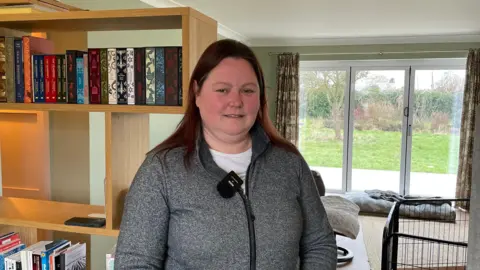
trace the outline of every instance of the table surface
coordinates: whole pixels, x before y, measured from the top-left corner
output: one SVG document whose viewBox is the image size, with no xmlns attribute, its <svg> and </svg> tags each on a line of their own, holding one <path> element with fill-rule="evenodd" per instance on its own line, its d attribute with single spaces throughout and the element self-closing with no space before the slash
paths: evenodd
<svg viewBox="0 0 480 270">
<path fill-rule="evenodd" d="M 369 263 L 364 241 L 363 234 L 361 226 L 358 235 L 356 239 L 352 239 L 347 237 L 337 236 L 337 246 L 340 246 L 350 250 L 354 256 L 353 260 L 349 263 L 345 264 L 339 264 L 336 269 L 345 270 L 371 270 Z"/>
</svg>

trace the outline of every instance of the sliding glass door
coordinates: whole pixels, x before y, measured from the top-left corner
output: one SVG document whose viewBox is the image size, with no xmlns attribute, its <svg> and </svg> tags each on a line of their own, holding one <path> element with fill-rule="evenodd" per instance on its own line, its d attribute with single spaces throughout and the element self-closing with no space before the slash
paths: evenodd
<svg viewBox="0 0 480 270">
<path fill-rule="evenodd" d="M 407 90 L 406 77 L 408 70 L 395 68 L 368 68 L 352 69 L 356 79 L 352 83 L 352 101 L 350 105 L 351 116 L 350 135 L 351 139 L 349 143 L 351 150 L 351 176 L 348 182 L 348 189 L 354 191 L 375 189 L 390 190 L 399 193 L 402 167 L 402 147 L 404 124 L 405 94 Z"/>
<path fill-rule="evenodd" d="M 299 147 L 312 169 L 317 170 L 322 176 L 328 191 L 333 192 L 361 191 L 375 189 L 394 191 L 401 194 L 454 197 L 458 164 L 459 136 L 465 76 L 465 59 L 444 59 L 442 60 L 408 60 L 341 62 L 302 62 L 300 76 L 300 114 Z"/>
<path fill-rule="evenodd" d="M 313 69 L 309 70 L 303 70 L 300 74 L 300 105 L 299 112 L 300 116 L 299 123 L 299 147 L 304 157 L 312 169 L 317 171 L 321 174 L 327 189 L 330 190 L 340 191 L 345 189 L 344 178 L 344 144 L 345 109 L 346 97 L 348 93 L 348 83 L 350 74 L 349 69 Z"/>
<path fill-rule="evenodd" d="M 433 67 L 423 68 L 413 68 L 411 80 L 411 97 L 413 104 L 410 109 L 411 116 L 409 120 L 411 133 L 407 142 L 408 152 L 407 160 L 409 161 L 406 190 L 406 194 L 432 196 L 454 197 L 456 185 L 458 165 L 462 106 L 465 81 L 465 68 L 452 66 L 446 67 Z"/>
</svg>

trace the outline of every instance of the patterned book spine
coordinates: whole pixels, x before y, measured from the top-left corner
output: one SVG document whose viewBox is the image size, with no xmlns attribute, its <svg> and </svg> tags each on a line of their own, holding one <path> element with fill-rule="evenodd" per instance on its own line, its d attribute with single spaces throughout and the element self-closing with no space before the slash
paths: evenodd
<svg viewBox="0 0 480 270">
<path fill-rule="evenodd" d="M 14 103 L 16 99 L 15 96 L 16 96 L 15 89 L 15 65 L 14 42 L 14 38 L 12 37 L 6 37 L 5 40 L 5 49 L 6 55 L 5 64 L 6 82 L 6 86 L 7 102 L 12 103 Z"/>
<path fill-rule="evenodd" d="M 77 70 L 76 65 L 76 52 L 67 50 L 66 53 L 66 77 L 67 87 L 66 91 L 67 97 L 67 102 L 73 104 L 77 103 L 77 73 L 76 75 Z"/>
<path fill-rule="evenodd" d="M 116 53 L 116 57 L 117 64 L 116 64 L 117 86 L 117 104 L 127 104 L 127 72 L 126 67 L 127 69 L 126 56 L 126 49 L 124 48 L 117 48 Z"/>
<path fill-rule="evenodd" d="M 114 48 L 109 48 L 108 51 L 108 59 L 107 57 L 108 65 L 108 76 L 109 104 L 117 104 L 117 82 L 116 84 L 117 77 L 117 73 L 116 69 L 117 65 L 116 58 L 116 49 Z"/>
<path fill-rule="evenodd" d="M 89 66 L 88 57 L 88 52 L 87 52 L 83 54 L 83 85 L 84 83 L 83 88 L 84 100 L 83 98 L 84 104 L 89 104 L 90 97 L 89 96 L 89 79 L 88 64 Z"/>
<path fill-rule="evenodd" d="M 38 65 L 39 79 L 38 83 L 39 89 L 39 98 L 40 102 L 45 103 L 45 76 L 44 71 L 45 73 L 44 66 L 44 55 L 38 55 Z"/>
<path fill-rule="evenodd" d="M 45 98 L 45 102 L 50 103 L 51 101 L 51 97 L 52 93 L 51 92 L 51 80 L 50 67 L 49 69 L 50 63 L 50 57 L 49 55 L 45 55 L 44 58 L 44 66 L 43 64 L 44 72 L 44 76 L 45 76 L 44 80 Z"/>
<path fill-rule="evenodd" d="M 128 92 L 127 104 L 132 105 L 136 104 L 135 103 L 135 84 L 134 63 L 134 49 L 132 48 L 127 48 L 127 53 L 126 57 L 127 65 L 127 94 Z"/>
<path fill-rule="evenodd" d="M 101 95 L 100 90 L 101 92 L 100 77 L 100 49 L 89 49 L 89 85 L 90 103 L 95 104 L 100 104 L 101 102 Z"/>
<path fill-rule="evenodd" d="M 77 104 L 84 104 L 84 70 L 83 57 L 78 57 L 80 58 L 76 58 L 76 67 L 77 85 Z"/>
<path fill-rule="evenodd" d="M 145 70 L 146 72 L 145 63 L 145 49 L 143 48 L 136 48 L 134 49 L 135 55 L 135 59 L 134 63 L 135 67 L 135 104 L 141 105 L 145 105 L 146 103 L 146 99 L 145 76 Z"/>
<path fill-rule="evenodd" d="M 166 104 L 170 106 L 174 106 L 178 105 L 178 91 L 179 93 L 178 86 L 178 48 L 174 47 L 170 47 L 165 49 L 166 66 L 165 83 L 166 87 L 165 96 Z"/>
<path fill-rule="evenodd" d="M 35 100 L 33 98 L 32 85 L 32 61 L 30 51 L 30 41 L 29 37 L 25 36 L 21 39 L 23 39 L 23 43 L 24 69 L 24 103 L 31 103 Z"/>
<path fill-rule="evenodd" d="M 50 97 L 50 102 L 55 103 L 57 102 L 57 94 L 58 90 L 57 77 L 58 76 L 57 71 L 57 60 L 56 55 L 51 55 L 50 58 L 50 64 L 48 68 L 50 69 L 50 73 L 51 79 L 50 81 L 51 85 L 51 90 L 50 88 L 51 93 Z"/>
<path fill-rule="evenodd" d="M 178 50 L 178 91 L 178 105 L 182 106 L 183 102 L 183 77 L 182 52 L 182 47 L 179 47 Z"/>
<path fill-rule="evenodd" d="M 0 102 L 7 102 L 7 98 L 6 79 L 6 73 L 4 63 L 5 65 L 6 58 L 5 43 L 5 39 L 4 37 L 0 37 Z"/>
<path fill-rule="evenodd" d="M 108 74 L 108 70 L 107 49 L 103 48 L 101 49 L 100 50 L 100 75 L 101 95 L 100 93 L 101 99 L 101 104 L 109 104 L 109 87 Z"/>
<path fill-rule="evenodd" d="M 154 105 L 155 103 L 155 48 L 146 48 L 145 57 L 146 65 L 145 63 L 146 74 L 145 72 L 146 80 L 146 104 L 150 105 Z"/>
<path fill-rule="evenodd" d="M 56 56 L 57 68 L 57 97 L 57 103 L 65 103 L 66 101 L 66 86 L 64 82 L 65 82 L 65 55 L 58 55 Z"/>
<path fill-rule="evenodd" d="M 23 103 L 24 101 L 24 92 L 25 94 L 24 85 L 24 76 L 23 71 L 24 73 L 23 60 L 23 41 L 20 39 L 15 39 L 14 43 L 15 49 L 14 47 L 15 55 L 15 80 L 16 102 L 19 103 Z"/>
<path fill-rule="evenodd" d="M 32 88 L 33 102 L 40 102 L 39 91 L 40 91 L 39 82 L 39 56 L 37 55 L 32 55 L 31 57 L 32 69 L 32 73 L 31 77 L 33 82 L 32 84 Z"/>
<path fill-rule="evenodd" d="M 162 47 L 157 47 L 155 53 L 155 81 L 156 85 L 155 90 L 155 104 L 160 105 L 165 105 L 165 53 L 165 49 Z"/>
</svg>

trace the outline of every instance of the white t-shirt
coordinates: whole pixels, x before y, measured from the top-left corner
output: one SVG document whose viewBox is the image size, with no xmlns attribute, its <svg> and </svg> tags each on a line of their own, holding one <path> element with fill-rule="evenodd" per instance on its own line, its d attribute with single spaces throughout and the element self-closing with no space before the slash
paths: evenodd
<svg viewBox="0 0 480 270">
<path fill-rule="evenodd" d="M 218 166 L 227 172 L 234 171 L 244 182 L 242 187 L 245 191 L 245 183 L 247 169 L 250 163 L 252 154 L 252 150 L 251 148 L 246 151 L 241 153 L 233 154 L 228 154 L 216 151 L 217 150 L 210 149 L 210 151 L 214 160 Z"/>
</svg>

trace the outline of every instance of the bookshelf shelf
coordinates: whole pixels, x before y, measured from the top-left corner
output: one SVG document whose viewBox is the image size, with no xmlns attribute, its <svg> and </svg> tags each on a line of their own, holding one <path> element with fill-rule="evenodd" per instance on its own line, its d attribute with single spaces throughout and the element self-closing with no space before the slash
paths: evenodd
<svg viewBox="0 0 480 270">
<path fill-rule="evenodd" d="M 102 31 L 125 30 L 142 30 L 165 29 L 182 29 L 182 20 L 183 16 L 192 16 L 200 20 L 205 23 L 216 25 L 215 21 L 188 7 L 177 7 L 177 8 L 145 9 L 115 10 L 87 11 L 55 12 L 47 13 L 25 14 L 12 14 L 2 15 L 0 19 L 0 27 L 8 28 L 23 31 Z"/>
<path fill-rule="evenodd" d="M 111 230 L 104 228 L 93 228 L 63 225 L 64 221 L 74 216 L 86 217 L 92 213 L 104 213 L 104 207 L 80 204 L 31 199 L 8 197 L 0 197 L 0 224 L 25 227 L 33 227 L 39 229 L 78 233 L 85 234 L 95 235 L 114 236 L 118 236 L 118 230 Z"/>
<path fill-rule="evenodd" d="M 117 105 L 95 104 L 64 104 L 54 103 L 50 104 L 46 103 L 0 103 L 0 112 L 5 111 L 37 111 L 82 112 L 106 112 L 139 113 L 148 113 L 171 114 L 180 114 L 184 113 L 184 108 L 181 106 L 167 106 L 145 105 Z"/>
</svg>

